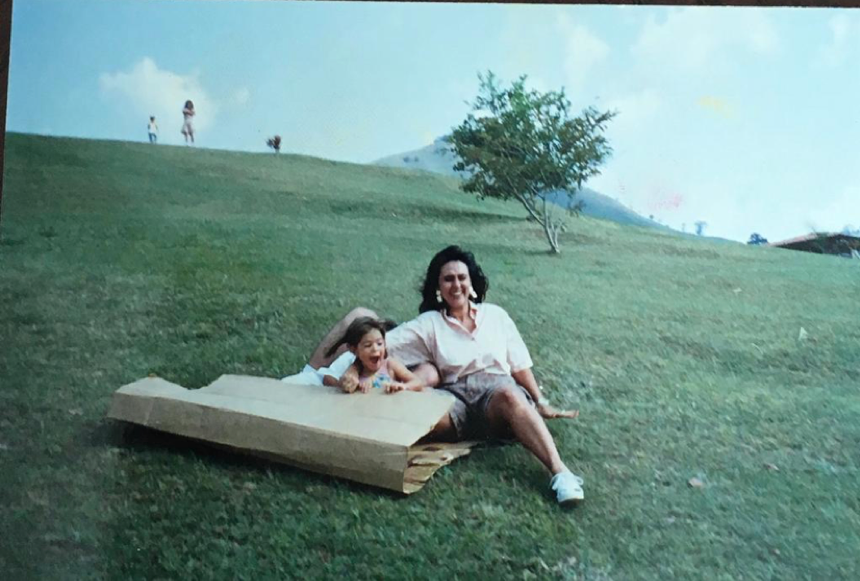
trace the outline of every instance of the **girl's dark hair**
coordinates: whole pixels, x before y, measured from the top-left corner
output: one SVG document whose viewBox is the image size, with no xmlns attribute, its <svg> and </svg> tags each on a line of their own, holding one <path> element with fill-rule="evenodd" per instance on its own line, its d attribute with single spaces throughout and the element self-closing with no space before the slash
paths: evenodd
<svg viewBox="0 0 860 581">
<path fill-rule="evenodd" d="M 187 100 L 185 104 L 185 108 L 192 108 L 192 110 L 194 106 L 192 101 L 191 100 Z"/>
<path fill-rule="evenodd" d="M 396 323 L 387 319 L 378 319 L 367 316 L 355 318 L 345 332 L 343 336 L 326 351 L 326 357 L 331 357 L 341 345 L 346 344 L 354 348 L 358 345 L 364 335 L 373 330 L 378 330 L 384 339 L 387 332 L 395 327 Z"/>
<path fill-rule="evenodd" d="M 439 276 L 444 265 L 453 261 L 458 261 L 463 263 L 467 266 L 473 289 L 478 296 L 471 301 L 478 303 L 483 302 L 489 287 L 489 280 L 476 261 L 473 254 L 453 244 L 438 252 L 432 259 L 428 267 L 426 275 L 420 290 L 422 297 L 422 301 L 419 307 L 419 313 L 441 310 L 445 308 L 445 302 L 437 300 L 436 293 L 439 287 Z"/>
</svg>

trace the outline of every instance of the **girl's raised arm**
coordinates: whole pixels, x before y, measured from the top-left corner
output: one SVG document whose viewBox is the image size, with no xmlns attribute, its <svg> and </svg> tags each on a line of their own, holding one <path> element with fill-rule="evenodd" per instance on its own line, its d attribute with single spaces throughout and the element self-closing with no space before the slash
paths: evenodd
<svg viewBox="0 0 860 581">
<path fill-rule="evenodd" d="M 338 381 L 337 386 L 347 393 L 351 393 L 355 391 L 358 386 L 358 379 L 359 375 L 357 366 L 353 363 L 343 374 Z"/>
<path fill-rule="evenodd" d="M 401 363 L 393 358 L 389 357 L 388 362 L 388 366 L 392 377 L 399 385 L 399 389 L 394 389 L 389 392 L 406 390 L 413 391 L 422 391 L 424 387 L 423 381 L 410 371 Z"/>
</svg>

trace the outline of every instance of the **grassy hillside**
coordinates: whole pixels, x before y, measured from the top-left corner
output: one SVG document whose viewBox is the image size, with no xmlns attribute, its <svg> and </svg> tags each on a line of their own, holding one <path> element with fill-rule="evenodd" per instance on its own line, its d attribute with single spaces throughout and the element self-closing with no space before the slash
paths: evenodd
<svg viewBox="0 0 860 581">
<path fill-rule="evenodd" d="M 233 578 L 740 579 L 856 579 L 860 573 L 860 310 L 860 269 L 854 261 L 775 249 L 718 244 L 585 218 L 574 222 L 559 256 L 547 255 L 543 235 L 511 205 L 475 201 L 442 176 L 307 158 L 13 135 L 6 136 L 6 178 L 0 227 L 0 565 L 5 578 Z M 190 388 L 205 385 L 225 372 L 279 377 L 298 370 L 329 325 L 356 304 L 404 321 L 417 313 L 417 283 L 433 253 L 451 242 L 473 249 L 491 280 L 489 299 L 510 311 L 532 352 L 537 374 L 553 401 L 582 410 L 579 420 L 549 424 L 564 458 L 586 481 L 586 502 L 573 512 L 560 512 L 547 492 L 548 476 L 520 446 L 483 448 L 437 473 L 424 490 L 409 498 L 224 452 L 103 419 L 115 388 L 152 373 Z"/>
<path fill-rule="evenodd" d="M 569 206 L 571 200 L 583 203 L 583 213 L 587 216 L 629 225 L 652 228 L 666 232 L 676 232 L 670 228 L 638 214 L 612 198 L 586 187 L 581 189 L 573 198 L 565 191 L 555 192 L 550 201 L 565 207 Z M 452 169 L 456 158 L 439 140 L 434 144 L 415 150 L 382 158 L 373 163 L 380 166 L 427 171 L 453 177 L 459 174 Z"/>
</svg>

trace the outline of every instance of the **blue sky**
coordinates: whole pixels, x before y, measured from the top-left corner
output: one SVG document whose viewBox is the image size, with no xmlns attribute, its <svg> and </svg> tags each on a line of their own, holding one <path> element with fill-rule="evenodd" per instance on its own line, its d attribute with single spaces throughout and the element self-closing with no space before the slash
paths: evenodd
<svg viewBox="0 0 860 581">
<path fill-rule="evenodd" d="M 534 89 L 565 89 L 576 110 L 590 105 L 619 111 L 607 134 L 615 154 L 589 186 L 671 226 L 692 232 L 694 221 L 706 221 L 705 234 L 745 241 L 755 231 L 774 241 L 806 233 L 860 225 L 860 11 L 843 9 L 358 3 L 172 0 L 21 0 L 14 3 L 6 130 L 53 135 L 145 141 L 148 116 L 157 115 L 162 143 L 180 145 L 181 107 L 187 98 L 196 102 L 198 147 L 265 152 L 265 138 L 276 133 L 283 137 L 282 151 L 362 163 L 427 145 L 463 120 L 478 89 L 477 72 L 490 69 L 506 81 L 526 73 Z"/>
</svg>

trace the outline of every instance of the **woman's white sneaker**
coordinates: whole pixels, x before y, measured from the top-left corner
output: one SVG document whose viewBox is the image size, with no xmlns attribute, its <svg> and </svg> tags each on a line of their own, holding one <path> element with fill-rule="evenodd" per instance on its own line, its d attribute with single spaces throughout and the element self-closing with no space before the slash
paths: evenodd
<svg viewBox="0 0 860 581">
<path fill-rule="evenodd" d="M 560 505 L 564 506 L 576 504 L 584 499 L 584 495 L 582 487 L 583 479 L 569 471 L 557 473 L 552 479 L 550 483 L 551 488 L 556 494 L 557 500 Z"/>
</svg>

